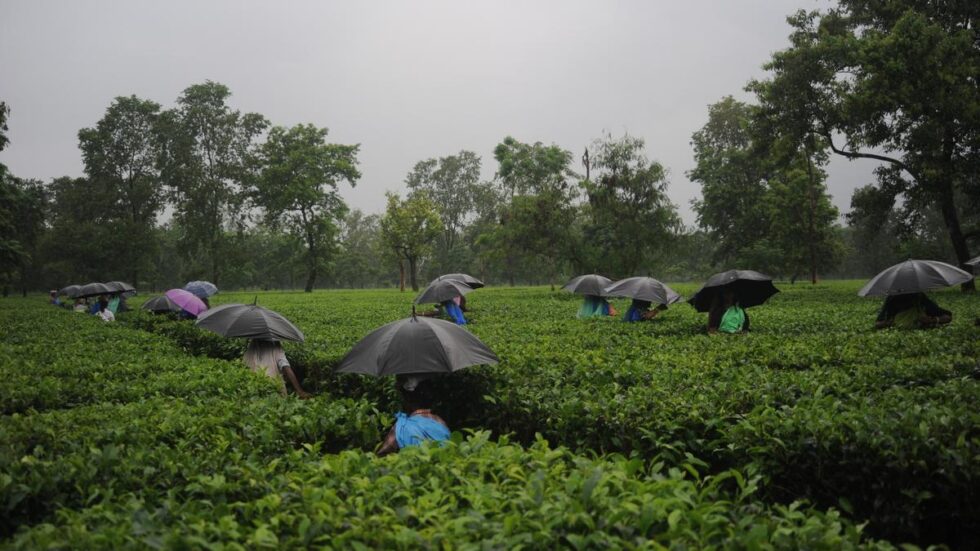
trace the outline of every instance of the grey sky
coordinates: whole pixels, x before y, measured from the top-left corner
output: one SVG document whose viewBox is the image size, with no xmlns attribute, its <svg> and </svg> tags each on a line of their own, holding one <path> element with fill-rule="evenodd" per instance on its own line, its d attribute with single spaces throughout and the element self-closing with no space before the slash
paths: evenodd
<svg viewBox="0 0 980 551">
<path fill-rule="evenodd" d="M 341 191 L 351 206 L 370 212 L 383 211 L 385 190 L 402 190 L 404 176 L 417 161 L 470 149 L 482 155 L 485 178 L 494 174 L 493 146 L 508 134 L 520 140 L 560 144 L 579 157 L 584 147 L 606 130 L 618 136 L 625 132 L 647 139 L 647 154 L 670 169 L 670 195 L 687 223 L 695 221 L 689 204 L 700 192 L 684 175 L 693 165 L 690 135 L 706 122 L 707 106 L 728 94 L 748 100 L 742 88 L 774 51 L 787 46 L 785 16 L 799 9 L 823 7 L 827 2 L 812 0 L 766 0 L 558 2 L 429 2 L 57 1 L 1 0 L 0 5 L 0 98 L 11 106 L 10 146 L 0 157 L 16 176 L 45 179 L 83 173 L 76 137 L 78 129 L 95 124 L 115 96 L 134 94 L 170 106 L 185 87 L 210 79 L 230 86 L 234 108 L 262 113 L 275 124 L 312 123 L 329 128 L 332 141 L 362 144 L 360 159 L 363 176 L 356 188 Z M 829 184 L 835 203 L 846 212 L 853 188 L 870 182 L 873 164 L 833 159 Z"/>
</svg>

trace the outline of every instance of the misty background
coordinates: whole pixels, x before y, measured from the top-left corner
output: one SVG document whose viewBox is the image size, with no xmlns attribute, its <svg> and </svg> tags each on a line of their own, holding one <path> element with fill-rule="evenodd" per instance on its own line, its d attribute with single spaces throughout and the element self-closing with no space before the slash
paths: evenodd
<svg viewBox="0 0 980 551">
<path fill-rule="evenodd" d="M 810 0 L 770 0 L 663 2 L 514 2 L 472 3 L 440 1 L 355 3 L 220 1 L 205 2 L 7 1 L 0 3 L 0 96 L 10 107 L 10 146 L 0 156 L 15 175 L 39 179 L 84 174 L 77 139 L 78 129 L 94 126 L 114 97 L 133 94 L 170 107 L 185 87 L 211 79 L 230 87 L 232 108 L 264 114 L 274 125 L 312 124 L 329 127 L 331 142 L 361 144 L 359 157 L 362 176 L 354 189 L 344 183 L 340 193 L 351 207 L 381 214 L 386 190 L 403 191 L 405 175 L 419 160 L 473 150 L 482 156 L 484 178 L 494 177 L 493 147 L 508 134 L 524 142 L 556 143 L 579 157 L 586 146 L 607 131 L 616 137 L 626 132 L 646 140 L 646 153 L 669 169 L 669 195 L 686 224 L 696 223 L 690 202 L 701 190 L 684 175 L 694 164 L 689 138 L 707 121 L 707 106 L 730 94 L 747 102 L 752 97 L 742 90 L 748 80 L 765 76 L 761 67 L 774 51 L 788 47 L 786 16 L 800 9 L 825 9 L 829 4 Z M 849 210 L 852 189 L 870 183 L 875 163 L 831 157 L 827 186 L 842 214 Z"/>
</svg>

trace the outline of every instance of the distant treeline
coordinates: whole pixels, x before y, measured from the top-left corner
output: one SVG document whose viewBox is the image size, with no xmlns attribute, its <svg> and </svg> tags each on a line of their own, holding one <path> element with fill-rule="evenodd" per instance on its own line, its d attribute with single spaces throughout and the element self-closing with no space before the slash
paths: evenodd
<svg viewBox="0 0 980 551">
<path fill-rule="evenodd" d="M 224 288 L 280 288 L 417 286 L 438 273 L 465 271 L 496 284 L 557 283 L 573 273 L 598 272 L 614 278 L 646 274 L 669 280 L 694 280 L 726 267 L 752 268 L 783 278 L 864 277 L 908 256 L 946 260 L 963 265 L 980 244 L 980 54 L 977 20 L 980 4 L 903 2 L 882 4 L 843 0 L 829 11 L 791 15 L 790 45 L 765 64 L 770 78 L 746 85 L 756 100 L 746 104 L 727 96 L 708 108 L 707 123 L 691 137 L 696 165 L 687 175 L 701 186 L 696 227 L 684 227 L 667 195 L 667 169 L 647 156 L 642 138 L 602 135 L 579 155 L 558 146 L 505 137 L 493 150 L 495 178 L 481 182 L 481 156 L 472 150 L 419 161 L 406 175 L 407 195 L 390 194 L 381 215 L 349 210 L 338 194 L 340 186 L 357 184 L 359 146 L 329 143 L 326 129 L 311 125 L 273 126 L 263 115 L 233 110 L 228 87 L 211 81 L 188 87 L 170 108 L 133 96 L 115 98 L 101 120 L 77 133 L 86 176 L 43 182 L 14 176 L 0 163 L 0 282 L 5 290 L 37 290 L 90 281 L 126 280 L 141 288 L 163 289 L 191 279 L 208 279 Z M 856 189 L 844 225 L 826 190 L 824 169 L 831 155 L 881 162 L 874 181 Z M 8 106 L 0 102 L 0 149 L 6 146 Z"/>
</svg>

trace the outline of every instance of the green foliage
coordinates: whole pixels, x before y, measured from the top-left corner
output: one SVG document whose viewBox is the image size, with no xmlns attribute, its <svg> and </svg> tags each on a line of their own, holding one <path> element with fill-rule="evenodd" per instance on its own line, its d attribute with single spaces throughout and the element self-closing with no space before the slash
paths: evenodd
<svg viewBox="0 0 980 551">
<path fill-rule="evenodd" d="M 274 228 L 283 227 L 306 245 L 307 281 L 305 291 L 311 293 L 321 269 L 333 256 L 338 222 L 348 210 L 338 192 L 338 183 L 345 180 L 353 186 L 361 173 L 356 169 L 359 146 L 326 143 L 327 129 L 303 124 L 287 129 L 278 126 L 273 127 L 261 149 L 262 172 L 256 180 L 252 193 L 254 202 L 265 211 L 266 222 Z"/>
<path fill-rule="evenodd" d="M 415 291 L 419 290 L 417 278 L 419 265 L 431 256 L 433 251 L 432 245 L 444 229 L 435 205 L 424 192 L 415 192 L 403 201 L 397 194 L 387 193 L 387 209 L 381 220 L 381 235 L 388 249 L 394 251 L 401 268 L 403 260 L 408 262 L 411 287 Z M 404 269 L 402 268 L 401 288 L 404 289 Z"/>
<path fill-rule="evenodd" d="M 666 171 L 660 163 L 647 160 L 643 153 L 644 140 L 626 135 L 616 140 L 609 135 L 593 143 L 591 167 L 596 174 L 580 183 L 588 199 L 585 223 L 579 238 L 575 266 L 579 272 L 604 272 L 616 277 L 627 277 L 638 274 L 637 270 L 649 270 L 656 266 L 658 256 L 664 252 L 669 241 L 680 225 L 675 207 L 666 195 L 667 183 Z"/>
<path fill-rule="evenodd" d="M 175 213 L 174 217 L 184 231 L 183 238 L 186 253 L 204 256 L 208 264 L 209 279 L 216 284 L 221 284 L 221 274 L 225 264 L 224 257 L 229 247 L 228 230 L 239 228 L 243 222 L 245 196 L 242 188 L 255 178 L 257 139 L 269 123 L 257 113 L 242 113 L 226 105 L 231 93 L 227 86 L 208 81 L 185 89 L 177 101 L 177 107 L 161 114 L 159 126 L 164 142 L 160 163 L 161 177 L 170 190 Z"/>
</svg>

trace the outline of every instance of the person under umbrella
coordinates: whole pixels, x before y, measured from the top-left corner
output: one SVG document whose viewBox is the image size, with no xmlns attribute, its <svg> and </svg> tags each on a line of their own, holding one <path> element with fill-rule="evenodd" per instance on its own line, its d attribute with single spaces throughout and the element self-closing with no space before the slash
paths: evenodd
<svg viewBox="0 0 980 551">
<path fill-rule="evenodd" d="M 171 301 L 181 308 L 180 317 L 188 319 L 195 319 L 202 313 L 208 310 L 207 305 L 196 296 L 186 290 L 180 289 L 170 289 L 165 294 Z"/>
<path fill-rule="evenodd" d="M 60 307 L 62 304 L 58 295 L 58 290 L 51 290 L 49 293 L 49 304 L 51 305 Z"/>
<path fill-rule="evenodd" d="M 432 281 L 430 285 L 439 281 L 448 280 L 454 280 L 462 283 L 472 289 L 478 289 L 486 286 L 484 282 L 468 274 L 462 273 L 452 273 L 439 276 Z M 468 311 L 466 304 L 467 299 L 465 295 L 457 295 L 453 300 L 463 313 Z"/>
<path fill-rule="evenodd" d="M 572 279 L 561 288 L 564 290 L 583 295 L 583 302 L 577 314 L 578 319 L 588 319 L 596 317 L 614 316 L 618 314 L 614 307 L 606 300 L 605 288 L 613 284 L 612 280 L 603 276 L 595 274 L 586 274 Z"/>
<path fill-rule="evenodd" d="M 358 373 L 376 376 L 395 375 L 398 388 L 403 397 L 405 413 L 396 414 L 396 422 L 377 452 L 382 455 L 428 440 L 444 441 L 449 438 L 449 430 L 444 421 L 431 411 L 432 396 L 428 378 L 441 374 L 454 372 L 469 366 L 495 364 L 499 361 L 496 355 L 474 335 L 452 323 L 443 320 L 420 317 L 413 313 L 412 317 L 387 324 L 367 335 L 356 344 L 335 369 L 336 373 Z"/>
<path fill-rule="evenodd" d="M 709 313 L 707 329 L 709 334 L 722 333 L 738 333 L 750 331 L 750 323 L 746 309 L 763 303 L 779 291 L 772 283 L 772 279 L 768 276 L 752 270 L 730 270 L 713 275 L 689 301 L 697 311 Z"/>
<path fill-rule="evenodd" d="M 925 295 L 925 291 L 961 284 L 970 280 L 974 277 L 964 270 L 943 262 L 910 259 L 883 270 L 872 279 L 858 292 L 858 296 L 885 296 L 886 300 L 879 311 L 874 328 L 896 327 L 901 328 L 928 328 L 950 323 L 952 319 L 952 313 L 939 307 Z"/>
<path fill-rule="evenodd" d="M 197 280 L 186 283 L 183 289 L 195 295 L 204 303 L 207 308 L 210 308 L 209 297 L 218 293 L 218 288 L 212 282 Z"/>
<path fill-rule="evenodd" d="M 254 372 L 264 374 L 277 382 L 281 393 L 286 394 L 284 379 L 292 388 L 301 399 L 311 399 L 312 395 L 304 390 L 286 356 L 280 340 L 288 340 L 296 342 L 305 342 L 305 336 L 296 326 L 276 312 L 260 307 L 253 303 L 252 305 L 238 304 L 226 304 L 207 311 L 198 317 L 196 325 L 225 337 L 236 338 L 248 338 L 249 342 L 243 358 L 244 363 Z"/>
<path fill-rule="evenodd" d="M 432 412 L 433 394 L 430 380 L 432 376 L 418 375 L 396 375 L 396 386 L 401 396 L 403 410 L 410 413 L 396 412 L 396 419 L 376 453 L 379 457 L 396 452 L 402 448 L 421 445 L 425 441 L 445 442 L 450 438 L 450 430 L 446 422 L 439 416 Z"/>
<path fill-rule="evenodd" d="M 605 289 L 606 296 L 611 296 L 631 298 L 632 302 L 623 319 L 624 322 L 635 322 L 651 320 L 670 305 L 682 300 L 681 296 L 663 283 L 651 277 L 631 277 L 615 283 Z M 650 308 L 654 304 L 658 305 L 654 308 Z"/>
<path fill-rule="evenodd" d="M 447 279 L 443 280 L 437 280 L 430 284 L 415 300 L 415 304 L 437 303 L 436 310 L 418 314 L 427 317 L 435 317 L 445 315 L 458 325 L 466 325 L 467 321 L 461 307 L 459 298 L 473 290 L 473 288 L 457 280 Z"/>
</svg>

